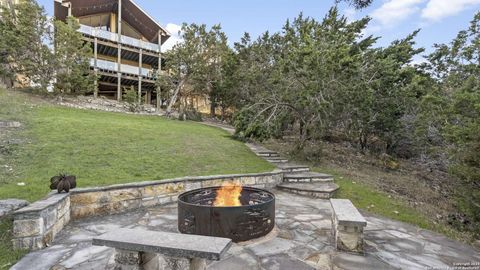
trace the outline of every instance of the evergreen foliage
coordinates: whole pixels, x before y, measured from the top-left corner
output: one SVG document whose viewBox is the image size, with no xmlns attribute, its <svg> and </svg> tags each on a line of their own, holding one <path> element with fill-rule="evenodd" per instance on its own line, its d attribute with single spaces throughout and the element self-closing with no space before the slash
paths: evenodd
<svg viewBox="0 0 480 270">
<path fill-rule="evenodd" d="M 22 84 L 46 91 L 53 83 L 54 93 L 73 94 L 84 94 L 93 91 L 93 76 L 90 71 L 89 63 L 91 56 L 91 50 L 88 44 L 83 41 L 81 33 L 77 32 L 79 25 L 78 21 L 73 17 L 67 18 L 66 22 L 56 21 L 48 18 L 44 9 L 35 0 L 23 0 L 15 4 L 10 4 L 2 7 L 0 11 L 0 59 L 0 76 L 9 77 L 12 81 L 20 79 Z M 52 29 L 55 25 L 55 33 Z"/>
<path fill-rule="evenodd" d="M 424 67 L 432 76 L 434 83 L 422 100 L 419 117 L 419 133 L 426 143 L 432 147 L 451 153 L 450 167 L 451 173 L 459 179 L 457 196 L 459 200 L 459 206 L 469 218 L 470 223 L 458 225 L 474 231 L 480 236 L 480 101 L 480 11 L 474 17 L 467 30 L 460 31 L 454 40 L 449 44 L 438 44 L 435 51 L 427 57 L 429 61 Z M 432 140 L 432 129 L 437 138 Z"/>
<path fill-rule="evenodd" d="M 47 18 L 45 10 L 34 0 L 23 0 L 15 4 L 11 4 L 1 7 L 0 14 L 0 55 L 0 75 L 8 77 L 12 80 L 16 79 L 17 74 L 22 76 L 23 82 L 45 89 L 53 78 L 55 63 L 54 56 L 51 49 L 52 45 L 52 35 L 51 22 Z"/>
<path fill-rule="evenodd" d="M 65 23 L 56 19 L 54 23 L 56 32 L 55 33 L 55 64 L 56 76 L 55 91 L 59 93 L 80 95 L 93 92 L 94 75 L 90 70 L 90 60 L 93 55 L 89 43 L 85 43 L 82 39 L 82 34 L 77 31 L 80 26 L 77 20 L 72 17 L 68 17 Z"/>
</svg>

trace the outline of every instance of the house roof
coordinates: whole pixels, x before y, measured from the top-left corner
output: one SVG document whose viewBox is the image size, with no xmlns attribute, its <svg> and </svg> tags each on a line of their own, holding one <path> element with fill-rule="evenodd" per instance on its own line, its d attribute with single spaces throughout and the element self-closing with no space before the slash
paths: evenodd
<svg viewBox="0 0 480 270">
<path fill-rule="evenodd" d="M 162 35 L 162 44 L 170 37 L 170 33 L 158 23 L 137 4 L 132 0 L 122 0 L 122 19 L 138 31 L 151 42 L 156 43 L 158 42 L 158 32 L 161 31 Z M 55 0 L 55 11 L 54 11 L 56 19 L 65 20 L 68 15 L 68 8 L 62 4 L 71 3 L 72 11 L 72 15 L 75 17 L 80 17 L 103 13 L 118 13 L 118 0 Z"/>
</svg>

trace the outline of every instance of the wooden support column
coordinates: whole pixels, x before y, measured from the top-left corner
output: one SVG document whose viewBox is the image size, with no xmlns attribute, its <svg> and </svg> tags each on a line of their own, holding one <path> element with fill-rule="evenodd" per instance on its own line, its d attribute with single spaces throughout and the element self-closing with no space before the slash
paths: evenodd
<svg viewBox="0 0 480 270">
<path fill-rule="evenodd" d="M 71 2 L 69 2 L 67 3 L 68 7 L 68 15 L 69 17 L 72 16 L 72 6 Z"/>
<path fill-rule="evenodd" d="M 161 48 L 162 42 L 162 34 L 161 29 L 158 34 L 158 44 L 159 48 L 158 63 L 158 69 L 157 82 L 159 81 L 161 74 L 162 66 L 161 68 L 162 56 L 162 52 Z M 161 109 L 161 103 L 162 105 L 161 98 L 161 87 L 159 83 L 157 83 L 156 96 L 156 109 L 158 113 Z"/>
<path fill-rule="evenodd" d="M 147 90 L 145 100 L 145 104 L 149 104 L 149 105 L 151 104 L 152 90 Z"/>
<path fill-rule="evenodd" d="M 142 86 L 142 78 L 143 58 L 143 50 L 141 47 L 139 54 L 139 68 L 138 85 L 138 103 L 141 104 L 141 100 Z"/>
<path fill-rule="evenodd" d="M 94 98 L 97 98 L 98 96 L 98 68 L 97 64 L 98 54 L 98 41 L 96 36 L 94 39 L 94 77 L 95 75 L 94 84 Z"/>
<path fill-rule="evenodd" d="M 122 0 L 118 0 L 118 8 L 117 21 L 118 27 L 117 25 L 118 43 L 117 63 L 118 67 L 117 74 L 118 79 L 117 86 L 117 100 L 120 101 L 122 100 L 121 75 L 122 77 L 121 68 L 121 53 L 122 47 L 121 43 L 122 37 L 121 32 L 122 34 Z"/>
</svg>

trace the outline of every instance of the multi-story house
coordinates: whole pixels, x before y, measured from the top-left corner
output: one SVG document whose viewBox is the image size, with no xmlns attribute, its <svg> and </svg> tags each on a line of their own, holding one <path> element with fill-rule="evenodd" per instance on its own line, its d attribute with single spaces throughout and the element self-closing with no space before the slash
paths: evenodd
<svg viewBox="0 0 480 270">
<path fill-rule="evenodd" d="M 18 3 L 18 0 L 0 0 L 0 6 L 4 6 L 8 4 L 14 4 Z"/>
<path fill-rule="evenodd" d="M 65 20 L 69 15 L 77 18 L 80 24 L 80 29 L 85 41 L 90 43 L 94 52 L 91 61 L 91 67 L 97 75 L 95 86 L 94 96 L 101 95 L 121 101 L 124 88 L 134 86 L 148 104 L 160 105 L 160 89 L 155 85 L 157 70 L 161 69 L 161 46 L 171 35 L 132 0 L 54 0 L 54 14 L 56 19 Z"/>
</svg>

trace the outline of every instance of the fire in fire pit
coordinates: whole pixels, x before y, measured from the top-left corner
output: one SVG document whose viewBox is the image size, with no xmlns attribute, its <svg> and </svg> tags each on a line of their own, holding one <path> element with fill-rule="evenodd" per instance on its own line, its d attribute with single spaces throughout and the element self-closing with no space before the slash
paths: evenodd
<svg viewBox="0 0 480 270">
<path fill-rule="evenodd" d="M 215 200 L 213 203 L 214 206 L 223 206 L 221 207 L 230 206 L 241 206 L 240 197 L 241 197 L 242 187 L 240 184 L 233 182 L 228 182 L 228 181 L 223 183 L 221 188 L 217 189 Z"/>
<path fill-rule="evenodd" d="M 275 196 L 270 192 L 261 189 L 250 187 L 243 187 L 237 183 L 231 182 L 226 182 L 220 187 L 213 187 L 198 189 L 186 192 L 180 195 L 178 199 L 178 228 L 181 233 L 214 236 L 229 238 L 236 242 L 246 241 L 266 235 L 274 228 L 275 218 Z"/>
</svg>

